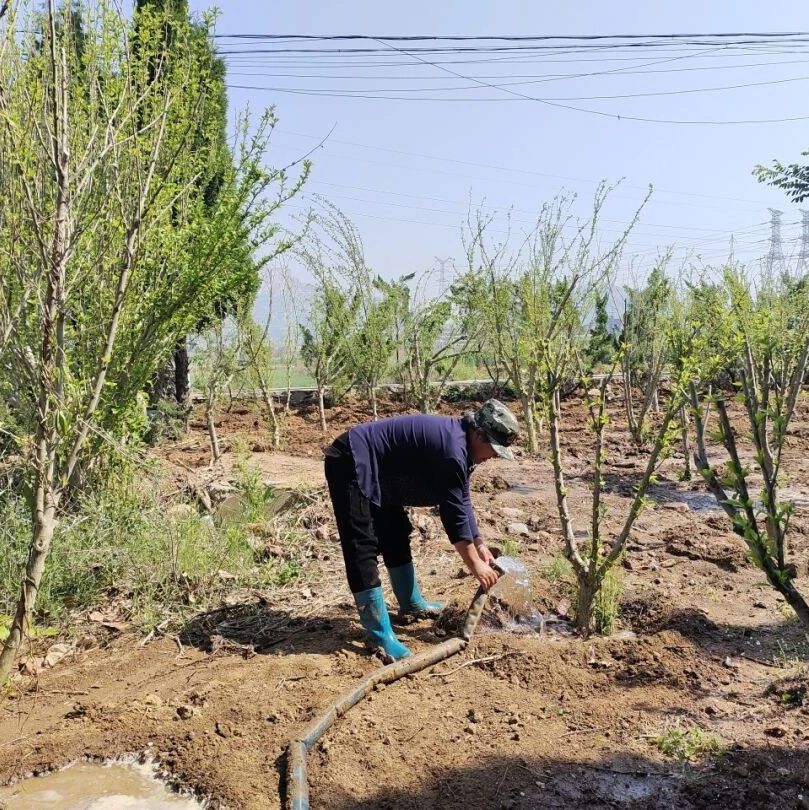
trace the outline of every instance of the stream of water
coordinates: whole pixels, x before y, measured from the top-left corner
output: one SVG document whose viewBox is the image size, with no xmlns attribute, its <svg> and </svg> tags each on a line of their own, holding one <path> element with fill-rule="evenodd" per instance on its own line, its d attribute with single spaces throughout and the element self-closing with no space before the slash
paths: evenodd
<svg viewBox="0 0 809 810">
<path fill-rule="evenodd" d="M 520 634 L 543 635 L 546 627 L 545 617 L 536 609 L 533 599 L 533 591 L 530 574 L 525 564 L 518 560 L 504 555 L 497 558 L 497 566 L 502 573 L 496 585 L 489 590 L 491 601 L 489 623 L 500 630 Z"/>
</svg>

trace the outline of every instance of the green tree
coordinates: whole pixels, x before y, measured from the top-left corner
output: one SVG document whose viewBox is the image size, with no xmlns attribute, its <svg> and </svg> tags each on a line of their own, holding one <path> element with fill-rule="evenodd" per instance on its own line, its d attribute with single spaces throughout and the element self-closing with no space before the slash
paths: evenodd
<svg viewBox="0 0 809 810">
<path fill-rule="evenodd" d="M 223 59 L 217 55 L 209 36 L 207 22 L 195 23 L 191 19 L 187 0 L 136 0 L 133 22 L 136 53 L 141 53 L 148 63 L 147 81 L 153 81 L 158 73 L 171 72 L 175 61 L 185 59 L 180 50 L 187 36 L 194 39 L 205 67 L 205 105 L 200 128 L 190 135 L 188 147 L 194 150 L 201 150 L 210 155 L 210 168 L 198 181 L 205 203 L 199 214 L 204 218 L 212 215 L 227 172 L 234 161 L 227 144 L 227 112 L 226 67 Z M 260 270 L 265 261 L 255 257 L 252 244 L 245 232 L 241 251 L 227 257 L 231 263 L 231 282 L 223 288 L 210 316 L 194 326 L 193 332 L 202 331 L 250 304 L 258 291 L 261 280 Z M 189 373 L 190 367 L 187 336 L 183 335 L 179 340 L 170 362 L 158 374 L 152 386 L 152 397 L 158 398 L 171 389 L 178 404 L 187 410 L 189 406 Z M 146 32 L 145 41 L 141 45 L 138 34 L 142 27 Z M 156 20 L 159 27 L 157 36 L 152 36 Z M 218 257 L 211 257 L 206 261 L 216 261 Z"/>
<path fill-rule="evenodd" d="M 626 414 L 632 439 L 639 448 L 646 442 L 650 409 L 658 407 L 658 389 L 667 359 L 666 327 L 671 307 L 673 287 L 664 271 L 671 254 L 666 254 L 656 264 L 643 287 L 625 287 L 626 298 L 621 337 L 622 346 L 622 376 Z M 635 395 L 636 389 L 641 394 L 638 400 Z"/>
<path fill-rule="evenodd" d="M 325 410 L 325 399 L 328 392 L 334 398 L 350 386 L 349 359 L 346 343 L 355 327 L 358 309 L 356 299 L 352 299 L 325 274 L 321 279 L 319 287 L 313 295 L 307 314 L 307 322 L 300 325 L 302 336 L 301 357 L 307 369 L 314 378 L 318 393 L 318 404 L 321 428 L 325 435 L 327 428 Z M 322 266 L 318 264 L 316 269 L 323 270 Z M 315 261 L 315 257 L 310 254 L 310 260 Z"/>
<path fill-rule="evenodd" d="M 236 258 L 244 255 L 245 240 L 271 254 L 285 248 L 272 215 L 300 186 L 282 173 L 263 167 L 275 118 L 269 113 L 253 126 L 244 118 L 237 128 L 232 163 L 226 168 L 212 209 L 200 181 L 217 165 L 210 148 L 188 149 L 189 139 L 206 124 L 211 46 L 186 25 L 176 25 L 180 57 L 150 80 L 149 43 L 159 50 L 163 22 L 156 17 L 139 22 L 137 33 L 107 0 L 78 6 L 86 34 L 79 44 L 68 8 L 60 11 L 48 0 L 42 20 L 11 5 L 0 36 L 0 155 L 0 275 L 0 370 L 16 422 L 31 432 L 23 441 L 25 487 L 30 492 L 32 540 L 10 633 L 0 654 L 0 682 L 8 673 L 35 604 L 54 532 L 78 471 L 92 471 L 109 443 L 124 441 L 140 394 L 182 336 L 211 315 L 232 281 Z M 36 30 L 45 32 L 39 48 Z"/>
<path fill-rule="evenodd" d="M 483 284 L 467 285 L 476 297 L 474 303 L 487 345 L 521 401 L 530 453 L 539 451 L 538 429 L 552 397 L 556 397 L 571 374 L 578 373 L 578 357 L 585 345 L 582 323 L 590 309 L 596 293 L 614 270 L 627 238 L 639 215 L 640 208 L 626 228 L 612 243 L 602 247 L 597 240 L 599 219 L 611 189 L 603 182 L 596 191 L 589 216 L 580 221 L 574 214 L 575 196 L 563 195 L 544 205 L 534 228 L 516 253 L 510 252 L 507 240 L 499 242 L 490 239 L 487 232 L 492 219 L 479 214 L 469 220 L 465 241 L 469 269 L 468 274 L 483 279 Z"/>
<path fill-rule="evenodd" d="M 617 348 L 615 335 L 609 330 L 609 317 L 607 308 L 608 298 L 607 292 L 596 296 L 595 303 L 593 324 L 590 330 L 585 350 L 585 356 L 591 369 L 600 366 L 610 366 L 614 358 Z"/>
<path fill-rule="evenodd" d="M 394 347 L 394 330 L 396 311 L 399 304 L 398 293 L 390 289 L 381 278 L 373 274 L 367 262 L 360 233 L 352 221 L 336 206 L 320 197 L 320 209 L 312 218 L 312 227 L 306 238 L 301 254 L 305 266 L 319 284 L 337 287 L 341 292 L 341 300 L 349 303 L 353 316 L 350 322 L 350 331 L 344 332 L 340 341 L 341 351 L 345 353 L 353 383 L 365 393 L 375 419 L 377 415 L 377 389 L 389 373 Z M 333 290 L 329 290 L 330 306 L 336 302 Z M 331 308 L 320 306 L 320 314 L 328 314 Z M 342 315 L 349 310 L 341 310 Z"/>
<path fill-rule="evenodd" d="M 755 460 L 762 483 L 757 504 L 754 498 L 750 469 L 741 457 L 723 393 L 701 392 L 695 384 L 690 388 L 690 402 L 696 430 L 697 445 L 695 461 L 708 487 L 730 519 L 733 530 L 747 545 L 751 558 L 764 572 L 769 583 L 783 596 L 805 627 L 809 630 L 809 605 L 796 586 L 797 568 L 790 558 L 789 529 L 795 503 L 783 498 L 783 458 L 790 423 L 795 411 L 809 363 L 809 285 L 806 277 L 792 278 L 786 276 L 757 279 L 756 286 L 738 269 L 726 269 L 723 281 L 730 295 L 725 321 L 729 347 L 740 363 L 740 399 L 755 453 Z M 708 457 L 705 440 L 707 416 L 716 411 L 719 423 L 718 438 L 727 455 L 727 473 L 723 475 Z"/>
</svg>

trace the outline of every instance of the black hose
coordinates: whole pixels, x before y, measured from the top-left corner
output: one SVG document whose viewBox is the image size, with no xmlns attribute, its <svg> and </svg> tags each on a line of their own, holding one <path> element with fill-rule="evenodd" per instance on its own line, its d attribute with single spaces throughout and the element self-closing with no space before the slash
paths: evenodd
<svg viewBox="0 0 809 810">
<path fill-rule="evenodd" d="M 487 595 L 483 589 L 479 588 L 468 610 L 460 637 L 450 639 L 428 650 L 373 671 L 331 703 L 322 715 L 313 720 L 289 743 L 287 753 L 287 810 L 310 810 L 307 769 L 307 753 L 338 718 L 359 702 L 377 685 L 391 683 L 408 674 L 413 673 L 453 656 L 465 648 L 474 633 L 486 603 Z"/>
</svg>

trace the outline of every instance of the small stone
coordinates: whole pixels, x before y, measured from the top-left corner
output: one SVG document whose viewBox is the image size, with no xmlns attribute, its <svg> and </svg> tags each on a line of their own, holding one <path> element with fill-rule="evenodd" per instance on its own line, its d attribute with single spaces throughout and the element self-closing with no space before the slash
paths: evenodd
<svg viewBox="0 0 809 810">
<path fill-rule="evenodd" d="M 97 645 L 97 641 L 94 635 L 88 633 L 81 636 L 79 638 L 76 642 L 76 649 L 80 651 L 87 650 Z"/>
<path fill-rule="evenodd" d="M 762 609 L 766 609 L 767 605 L 763 601 L 759 600 L 753 603 L 754 608 Z"/>
<path fill-rule="evenodd" d="M 176 708 L 176 713 L 179 718 L 184 720 L 189 719 L 195 714 L 195 710 L 193 706 L 187 705 L 182 705 Z"/>
<path fill-rule="evenodd" d="M 215 725 L 215 733 L 224 738 L 228 738 L 232 736 L 232 727 L 228 724 L 217 721 Z"/>
<path fill-rule="evenodd" d="M 512 522 L 507 525 L 506 530 L 507 534 L 514 536 L 527 536 L 531 533 L 528 527 L 525 523 L 519 522 Z"/>
<path fill-rule="evenodd" d="M 526 513 L 522 509 L 515 507 L 502 507 L 500 510 L 503 516 L 507 518 L 514 520 L 518 520 L 524 517 Z"/>
<path fill-rule="evenodd" d="M 476 726 L 472 722 L 465 727 L 465 732 L 471 735 L 475 735 L 477 730 Z"/>
<path fill-rule="evenodd" d="M 59 643 L 51 646 L 44 658 L 43 665 L 46 667 L 53 667 L 60 661 L 73 651 L 73 649 L 69 644 Z"/>
<path fill-rule="evenodd" d="M 768 736 L 776 738 L 781 738 L 787 735 L 787 729 L 782 726 L 775 726 L 764 729 L 764 734 Z"/>
<path fill-rule="evenodd" d="M 666 509 L 679 512 L 689 512 L 690 508 L 688 504 L 684 502 L 676 501 L 667 501 L 669 502 L 662 503 L 661 506 Z"/>
</svg>

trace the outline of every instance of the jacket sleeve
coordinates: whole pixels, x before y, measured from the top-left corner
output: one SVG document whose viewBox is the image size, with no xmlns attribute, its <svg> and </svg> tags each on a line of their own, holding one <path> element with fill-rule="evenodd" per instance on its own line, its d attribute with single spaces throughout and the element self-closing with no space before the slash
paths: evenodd
<svg viewBox="0 0 809 810">
<path fill-rule="evenodd" d="M 447 480 L 447 485 L 439 505 L 439 513 L 445 530 L 451 543 L 463 541 L 471 542 L 478 534 L 478 529 L 472 509 L 469 493 L 469 484 L 468 477 L 460 464 L 455 463 L 448 469 Z"/>
</svg>

